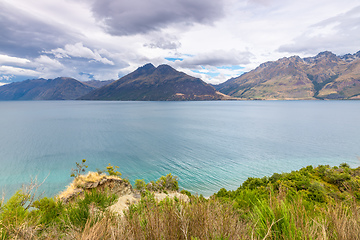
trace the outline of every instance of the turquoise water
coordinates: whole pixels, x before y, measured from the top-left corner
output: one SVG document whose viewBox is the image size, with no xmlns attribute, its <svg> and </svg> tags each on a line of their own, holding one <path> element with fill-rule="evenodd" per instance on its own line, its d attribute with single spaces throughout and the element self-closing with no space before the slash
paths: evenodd
<svg viewBox="0 0 360 240">
<path fill-rule="evenodd" d="M 343 162 L 347 162 L 353 167 L 360 165 L 357 156 L 360 156 L 360 101 L 220 101 L 198 102 L 109 102 L 87 101 L 31 101 L 27 102 L 0 102 L 0 185 L 8 197 L 23 184 L 30 182 L 31 177 L 37 177 L 39 181 L 46 179 L 40 190 L 45 190 L 45 195 L 51 196 L 63 190 L 71 182 L 70 173 L 76 162 L 86 159 L 90 170 L 105 167 L 109 163 L 119 166 L 122 173 L 132 181 L 136 179 L 154 180 L 170 172 L 180 177 L 180 187 L 205 196 L 209 196 L 221 188 L 236 189 L 246 178 L 268 176 L 275 172 L 285 172 L 298 169 L 304 166 L 321 164 L 338 165 Z"/>
</svg>

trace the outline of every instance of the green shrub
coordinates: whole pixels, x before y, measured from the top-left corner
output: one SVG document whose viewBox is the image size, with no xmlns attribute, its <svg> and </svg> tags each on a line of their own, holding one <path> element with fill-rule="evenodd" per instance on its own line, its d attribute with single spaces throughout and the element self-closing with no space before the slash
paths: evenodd
<svg viewBox="0 0 360 240">
<path fill-rule="evenodd" d="M 141 192 L 146 190 L 146 181 L 145 183 L 144 179 L 136 179 L 135 182 L 135 189 L 140 190 L 138 191 L 142 191 Z"/>
<path fill-rule="evenodd" d="M 75 201 L 75 203 L 69 204 L 66 210 L 66 218 L 70 224 L 80 228 L 83 228 L 88 220 L 91 214 L 95 215 L 94 222 L 98 221 L 101 214 L 98 214 L 105 211 L 107 207 L 111 206 L 118 197 L 114 194 L 110 194 L 96 190 L 97 189 L 93 189 L 89 192 L 85 192 L 84 198 L 80 198 Z"/>
<path fill-rule="evenodd" d="M 118 171 L 116 170 L 120 168 L 118 166 L 114 166 L 109 163 L 107 167 L 106 168 L 105 172 L 107 172 L 110 176 L 114 176 L 121 177 L 122 174 Z"/>
<path fill-rule="evenodd" d="M 2 224 L 6 226 L 10 225 L 12 226 L 16 226 L 24 222 L 25 218 L 27 217 L 28 213 L 27 209 L 24 206 L 28 200 L 29 195 L 25 194 L 24 194 L 22 190 L 18 190 L 1 208 L 0 219 Z"/>
<path fill-rule="evenodd" d="M 140 179 L 135 180 L 135 188 L 141 191 L 147 190 L 148 191 L 154 191 L 152 192 L 158 191 L 163 192 L 168 190 L 169 191 L 177 191 L 179 190 L 178 181 L 178 177 L 173 175 L 170 173 L 165 176 L 161 176 L 156 182 L 154 181 L 150 181 L 150 182 L 146 184 L 144 180 L 140 180 Z"/>
<path fill-rule="evenodd" d="M 165 176 L 160 177 L 156 182 L 157 188 L 157 190 L 164 191 L 162 190 L 178 191 L 179 188 L 178 183 L 178 177 L 176 176 L 174 176 L 170 173 Z"/>
<path fill-rule="evenodd" d="M 188 196 L 189 197 L 193 196 L 192 195 L 189 191 L 183 189 L 183 190 L 180 191 L 181 194 L 184 194 Z"/>
<path fill-rule="evenodd" d="M 47 227 L 50 225 L 55 225 L 60 223 L 61 221 L 61 217 L 64 212 L 65 206 L 60 201 L 56 201 L 52 198 L 49 198 L 45 197 L 43 198 L 35 201 L 32 205 L 32 207 L 36 209 L 32 211 L 31 210 L 31 215 L 34 217 L 38 218 L 38 223 Z"/>
</svg>

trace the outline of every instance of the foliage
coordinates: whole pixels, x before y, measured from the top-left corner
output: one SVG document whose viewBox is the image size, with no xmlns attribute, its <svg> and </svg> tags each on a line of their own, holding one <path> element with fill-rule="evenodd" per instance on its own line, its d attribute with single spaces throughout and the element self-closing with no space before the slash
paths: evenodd
<svg viewBox="0 0 360 240">
<path fill-rule="evenodd" d="M 178 183 L 178 177 L 176 176 L 174 176 L 170 173 L 165 176 L 161 176 L 156 182 L 157 189 L 161 191 L 166 190 L 174 191 L 178 191 L 179 188 Z"/>
<path fill-rule="evenodd" d="M 109 164 L 106 168 L 105 172 L 107 172 L 110 176 L 114 176 L 121 177 L 122 174 L 118 171 L 116 170 L 120 168 L 118 166 L 114 166 L 109 163 Z"/>
<path fill-rule="evenodd" d="M 170 173 L 165 176 L 161 176 L 156 182 L 154 181 L 150 181 L 150 182 L 146 184 L 146 182 L 142 179 L 136 179 L 135 182 L 135 188 L 140 191 L 142 192 L 146 190 L 155 192 L 158 191 L 163 192 L 168 190 L 169 191 L 178 191 L 179 189 L 178 181 L 178 177 L 173 175 Z"/>
<path fill-rule="evenodd" d="M 146 181 L 145 183 L 144 179 L 136 179 L 135 182 L 135 189 L 140 190 L 138 191 L 142 191 L 141 192 L 146 190 Z"/>
<path fill-rule="evenodd" d="M 74 203 L 69 204 L 65 210 L 66 218 L 68 224 L 73 225 L 80 228 L 84 227 L 91 215 L 91 213 L 97 214 L 105 211 L 107 207 L 113 204 L 117 198 L 115 194 L 109 194 L 93 189 L 89 192 L 85 192 L 84 198 L 80 198 Z M 95 218 L 95 222 L 99 220 L 99 218 Z"/>
<path fill-rule="evenodd" d="M 0 239 L 335 239 L 358 239 L 360 235 L 360 168 L 352 169 L 346 163 L 336 167 L 322 165 L 315 168 L 310 166 L 288 173 L 275 173 L 269 177 L 247 179 L 236 191 L 229 191 L 223 188 L 209 199 L 192 195 L 186 190 L 180 191 L 191 197 L 189 202 L 166 198 L 160 202 L 156 200 L 153 190 L 166 192 L 178 188 L 177 177 L 169 174 L 147 184 L 142 180 L 135 180 L 135 187 L 143 192 L 140 201 L 136 204 L 130 205 L 121 217 L 110 213 L 107 208 L 115 202 L 117 196 L 106 191 L 93 189 L 76 198 L 72 202 L 65 204 L 53 198 L 39 198 L 33 202 L 34 195 L 25 190 L 18 191 L 5 203 L 0 206 Z"/>
<path fill-rule="evenodd" d="M 70 176 L 75 178 L 75 179 L 79 176 L 80 176 L 82 172 L 85 172 L 85 169 L 89 167 L 86 164 L 85 166 L 86 159 L 83 159 L 81 163 L 76 162 L 76 168 L 71 170 L 71 174 Z"/>
<path fill-rule="evenodd" d="M 24 194 L 22 190 L 18 190 L 1 208 L 1 210 L 0 219 L 2 224 L 5 225 L 9 225 L 16 226 L 24 221 L 28 214 L 27 210 L 24 206 L 29 196 L 26 194 Z"/>
<path fill-rule="evenodd" d="M 37 218 L 38 223 L 44 226 L 48 227 L 51 225 L 61 224 L 61 216 L 64 212 L 65 208 L 61 201 L 56 201 L 55 199 L 51 198 L 44 197 L 44 198 L 36 200 L 32 205 L 32 207 L 36 209 L 30 212 L 33 218 Z"/>
<path fill-rule="evenodd" d="M 181 194 L 184 194 L 188 196 L 189 197 L 193 196 L 192 195 L 189 191 L 183 189 L 183 190 L 180 191 Z"/>
</svg>

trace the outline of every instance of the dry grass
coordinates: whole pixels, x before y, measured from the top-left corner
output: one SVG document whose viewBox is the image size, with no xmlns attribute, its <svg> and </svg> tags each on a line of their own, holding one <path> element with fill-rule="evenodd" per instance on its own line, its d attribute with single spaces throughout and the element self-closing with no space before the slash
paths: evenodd
<svg viewBox="0 0 360 240">
<path fill-rule="evenodd" d="M 178 202 L 167 199 L 159 204 L 149 199 L 139 204 L 137 208 L 133 208 L 126 212 L 124 217 L 106 217 L 92 227 L 87 226 L 77 237 L 77 239 L 121 239 L 138 240 L 145 239 L 149 240 L 154 239 L 212 239 L 248 239 L 249 233 L 248 225 L 244 222 L 240 221 L 239 215 L 232 208 L 232 206 L 220 204 L 215 200 L 211 200 L 204 202 L 197 202 L 192 204 L 188 204 L 183 202 Z"/>
<path fill-rule="evenodd" d="M 65 190 L 58 195 L 57 198 L 62 199 L 70 195 L 74 194 L 77 190 L 82 188 L 84 187 L 86 183 L 91 183 L 98 182 L 104 179 L 122 179 L 116 176 L 109 176 L 105 174 L 100 174 L 97 172 L 89 172 L 88 174 L 84 175 L 80 175 L 76 178 L 73 181 L 70 185 L 66 187 L 66 190 Z"/>
<path fill-rule="evenodd" d="M 283 199 L 276 198 L 267 206 L 263 206 L 275 213 L 274 217 L 262 215 L 252 219 L 246 219 L 228 203 L 222 203 L 215 199 L 203 200 L 194 197 L 190 203 L 168 199 L 158 203 L 152 196 L 144 198 L 138 205 L 133 205 L 125 212 L 123 216 L 115 215 L 110 212 L 106 212 L 99 218 L 97 211 L 91 214 L 83 228 L 68 225 L 65 231 L 59 229 L 54 226 L 49 228 L 40 235 L 38 234 L 39 226 L 34 225 L 29 222 L 25 222 L 12 229 L 6 239 L 94 239 L 109 239 L 150 240 L 165 239 L 170 240 L 175 239 L 179 240 L 222 239 L 296 239 L 345 240 L 349 239 L 353 240 L 360 239 L 360 209 L 355 201 L 352 205 L 339 203 L 325 206 L 315 210 L 316 214 L 305 209 L 304 205 L 301 199 L 285 206 Z M 260 235 L 255 232 L 260 226 L 263 219 L 265 222 L 264 235 Z M 4 226 L 8 228 L 12 226 Z"/>
</svg>

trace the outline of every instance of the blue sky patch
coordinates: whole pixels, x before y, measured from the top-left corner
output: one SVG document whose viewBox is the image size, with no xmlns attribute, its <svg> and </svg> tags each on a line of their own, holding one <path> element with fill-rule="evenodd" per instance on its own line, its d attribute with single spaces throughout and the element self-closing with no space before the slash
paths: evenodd
<svg viewBox="0 0 360 240">
<path fill-rule="evenodd" d="M 218 67 L 216 68 L 221 69 L 236 70 L 240 70 L 245 68 L 237 65 L 233 65 L 231 66 L 224 66 Z"/>
<path fill-rule="evenodd" d="M 175 60 L 183 61 L 183 58 L 173 58 L 167 57 L 169 58 L 164 58 L 167 60 L 173 62 L 177 61 Z"/>
<path fill-rule="evenodd" d="M 215 77 L 219 75 L 221 73 L 217 72 L 205 72 L 197 70 L 191 70 L 192 72 L 201 74 L 205 74 L 211 77 Z"/>
</svg>

